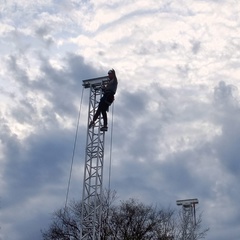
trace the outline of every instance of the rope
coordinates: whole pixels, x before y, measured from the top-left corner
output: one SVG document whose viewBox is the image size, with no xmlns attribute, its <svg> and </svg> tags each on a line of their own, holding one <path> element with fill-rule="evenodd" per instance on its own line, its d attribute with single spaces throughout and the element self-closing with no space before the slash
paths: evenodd
<svg viewBox="0 0 240 240">
<path fill-rule="evenodd" d="M 113 115 L 114 111 L 114 104 L 113 102 L 112 109 L 112 119 L 111 130 L 110 145 L 110 157 L 109 170 L 109 174 L 108 189 L 108 194 L 110 194 L 111 180 L 111 173 L 112 157 L 112 150 L 113 134 L 113 126 L 114 120 L 113 122 L 114 118 L 113 120 L 114 113 Z"/>
<path fill-rule="evenodd" d="M 82 92 L 81 97 L 79 108 L 77 123 L 76 131 L 74 141 L 72 156 L 71 163 L 69 178 L 68 183 L 67 190 L 66 194 L 65 207 L 64 209 L 66 210 L 68 199 L 70 186 L 72 173 L 73 165 L 75 154 L 77 140 L 79 124 L 80 120 L 81 110 L 82 105 L 83 95 L 84 88 L 82 88 Z"/>
<path fill-rule="evenodd" d="M 113 116 L 114 108 L 114 102 L 112 105 L 112 121 L 111 128 L 110 145 L 110 154 L 109 169 L 108 184 L 107 199 L 106 204 L 107 202 L 107 210 L 106 215 L 107 213 L 107 219 L 109 222 L 109 218 L 108 215 L 109 217 L 110 200 L 110 196 L 111 180 L 111 174 L 112 158 L 112 145 L 113 139 L 112 141 L 113 137 L 113 118 L 114 114 Z"/>
</svg>

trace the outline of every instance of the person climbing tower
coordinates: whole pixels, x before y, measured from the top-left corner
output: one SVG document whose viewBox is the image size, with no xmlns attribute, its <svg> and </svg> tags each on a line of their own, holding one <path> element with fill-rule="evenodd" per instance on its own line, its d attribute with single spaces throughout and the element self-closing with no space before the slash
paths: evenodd
<svg viewBox="0 0 240 240">
<path fill-rule="evenodd" d="M 107 131 L 108 129 L 108 125 L 107 112 L 109 107 L 112 103 L 114 100 L 114 96 L 116 92 L 117 88 L 118 82 L 114 68 L 108 71 L 108 73 L 109 81 L 106 86 L 102 86 L 103 95 L 101 99 L 100 100 L 97 110 L 92 120 L 89 125 L 89 128 L 93 127 L 95 122 L 101 113 L 103 117 L 103 126 L 99 129 L 102 131 Z"/>
</svg>

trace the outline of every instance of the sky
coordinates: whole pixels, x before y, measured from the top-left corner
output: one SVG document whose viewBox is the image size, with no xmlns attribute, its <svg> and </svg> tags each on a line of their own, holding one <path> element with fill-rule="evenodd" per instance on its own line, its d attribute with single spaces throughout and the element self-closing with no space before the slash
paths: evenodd
<svg viewBox="0 0 240 240">
<path fill-rule="evenodd" d="M 199 198 L 198 213 L 203 212 L 203 224 L 210 228 L 206 240 L 240 240 L 240 195 L 239 186 L 240 178 L 239 149 L 240 135 L 240 13 L 240 2 L 235 0 L 53 0 L 0 0 L 0 190 L 0 240 L 41 240 L 41 230 L 47 229 L 51 221 L 52 213 L 58 209 L 64 207 L 71 165 L 78 116 L 80 112 L 80 118 L 69 193 L 69 199 L 81 200 L 82 191 L 89 93 L 82 85 L 82 80 L 106 76 L 109 69 L 114 68 L 119 82 L 114 104 L 109 110 L 109 125 L 113 124 L 113 130 L 106 133 L 105 145 L 104 188 L 109 186 L 109 171 L 111 159 L 111 189 L 115 189 L 120 200 L 135 198 L 147 204 L 159 204 L 164 207 L 170 206 L 177 209 L 176 200 L 192 198 Z M 111 133 L 113 137 L 111 149 Z"/>
</svg>

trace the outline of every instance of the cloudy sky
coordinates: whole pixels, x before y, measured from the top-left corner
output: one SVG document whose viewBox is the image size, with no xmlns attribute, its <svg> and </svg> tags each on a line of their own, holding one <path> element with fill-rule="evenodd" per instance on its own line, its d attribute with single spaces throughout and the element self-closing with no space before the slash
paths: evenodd
<svg viewBox="0 0 240 240">
<path fill-rule="evenodd" d="M 175 207 L 178 199 L 199 198 L 198 212 L 203 212 L 203 223 L 210 228 L 207 240 L 240 240 L 240 192 L 239 188 L 240 176 L 240 101 L 240 13 L 240 2 L 235 0 L 63 0 L 0 0 L 0 122 L 0 240 L 41 240 L 41 229 L 46 229 L 51 221 L 51 213 L 64 206 L 70 169 L 80 101 L 83 97 L 80 118 L 77 146 L 74 161 L 69 195 L 69 199 L 81 199 L 82 189 L 85 144 L 87 127 L 88 89 L 83 89 L 81 80 L 104 76 L 110 68 L 114 68 L 117 74 L 119 85 L 114 106 L 111 187 L 116 190 L 120 199 L 136 198 L 143 202 Z M 106 135 L 104 186 L 108 187 L 108 170 L 110 154 L 110 130 Z M 110 110 L 109 115 L 110 125 L 112 121 Z"/>
</svg>

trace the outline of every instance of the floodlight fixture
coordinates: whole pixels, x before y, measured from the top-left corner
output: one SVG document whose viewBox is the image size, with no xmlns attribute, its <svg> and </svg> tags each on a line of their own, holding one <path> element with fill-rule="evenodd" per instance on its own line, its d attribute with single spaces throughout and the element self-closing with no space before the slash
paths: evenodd
<svg viewBox="0 0 240 240">
<path fill-rule="evenodd" d="M 181 200 L 177 200 L 176 203 L 178 205 L 182 205 L 184 207 L 190 207 L 195 205 L 199 203 L 198 199 L 194 198 L 196 199 L 189 199 Z"/>
</svg>

